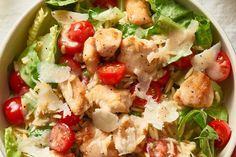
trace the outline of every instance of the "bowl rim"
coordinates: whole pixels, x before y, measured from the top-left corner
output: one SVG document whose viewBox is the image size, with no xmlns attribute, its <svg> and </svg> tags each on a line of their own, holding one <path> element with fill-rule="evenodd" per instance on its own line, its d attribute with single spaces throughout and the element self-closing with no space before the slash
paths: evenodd
<svg viewBox="0 0 236 157">
<path fill-rule="evenodd" d="M 198 10 L 202 12 L 204 16 L 205 16 L 210 20 L 212 24 L 216 29 L 221 37 L 222 37 L 222 41 L 224 41 L 226 46 L 228 50 L 228 52 L 233 58 L 232 58 L 231 56 L 231 61 L 232 67 L 236 67 L 236 60 L 234 60 L 232 59 L 235 58 L 236 58 L 236 54 L 234 49 L 227 35 L 223 29 L 212 14 L 209 13 L 207 9 L 198 2 L 195 0 L 189 0 L 189 2 L 193 4 Z M 9 30 L 6 35 L 3 39 L 0 45 L 0 61 L 1 61 L 4 51 L 8 45 L 9 42 L 12 36 L 17 29 L 17 26 L 26 18 L 29 13 L 33 11 L 42 4 L 43 0 L 39 0 L 36 2 L 27 9 L 24 12 L 16 21 Z M 225 152 L 225 156 L 231 156 L 231 155 L 233 152 L 236 145 L 236 135 L 232 136 L 233 134 L 232 132 L 231 137 L 231 145 L 228 145 L 227 147 L 227 151 Z M 5 153 L 4 150 L 0 150 L 0 153 L 6 154 Z M 2 138 L 0 141 L 0 145 L 3 142 Z M 236 72 L 232 74 L 236 77 Z"/>
</svg>

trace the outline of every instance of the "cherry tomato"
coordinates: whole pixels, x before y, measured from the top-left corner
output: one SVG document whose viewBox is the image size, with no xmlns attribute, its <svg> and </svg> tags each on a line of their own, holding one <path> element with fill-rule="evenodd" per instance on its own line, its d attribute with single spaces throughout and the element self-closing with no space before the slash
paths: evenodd
<svg viewBox="0 0 236 157">
<path fill-rule="evenodd" d="M 156 100 L 156 102 L 159 102 L 161 97 L 161 89 L 159 84 L 157 83 L 159 82 L 154 81 L 152 82 L 151 83 L 149 89 L 146 94 L 152 96 L 152 98 Z M 142 108 L 144 108 L 145 104 L 146 106 L 147 101 L 144 99 L 142 99 L 136 96 L 133 102 L 134 106 Z M 134 92 L 135 87 L 134 86 L 132 90 L 131 88 L 131 92 Z"/>
<path fill-rule="evenodd" d="M 69 126 L 73 126 L 77 124 L 80 120 L 80 117 L 75 115 L 72 113 L 71 113 L 70 117 L 68 114 L 67 116 L 63 118 L 63 113 L 61 113 L 62 117 L 59 121 L 60 123 L 64 123 L 68 125 Z"/>
<path fill-rule="evenodd" d="M 98 68 L 97 71 L 98 76 L 102 81 L 105 84 L 110 85 L 114 85 L 120 82 L 124 76 L 125 74 L 126 67 L 125 64 L 121 63 L 110 63 L 108 64 L 107 64 Z"/>
<path fill-rule="evenodd" d="M 29 88 L 26 84 L 21 77 L 19 72 L 13 71 L 10 75 L 10 87 L 15 94 L 22 95 L 27 92 Z"/>
<path fill-rule="evenodd" d="M 164 72 L 163 76 L 156 82 L 161 86 L 165 86 L 169 80 L 170 76 L 170 72 L 169 71 L 165 69 Z"/>
<path fill-rule="evenodd" d="M 229 77 L 231 70 L 231 63 L 229 59 L 229 58 L 226 53 L 221 51 L 221 52 L 218 53 L 216 61 L 216 64 L 208 69 L 207 68 L 207 73 L 209 77 L 215 81 L 220 82 L 225 80 Z"/>
<path fill-rule="evenodd" d="M 82 71 L 80 63 L 76 61 L 72 58 L 67 56 L 64 56 L 59 59 L 59 64 L 63 64 L 69 66 L 74 74 L 78 76 L 81 76 L 82 75 Z"/>
<path fill-rule="evenodd" d="M 227 144 L 230 138 L 231 134 L 231 130 L 229 126 L 225 121 L 221 120 L 213 120 L 208 123 L 209 127 L 210 126 L 217 132 L 218 136 L 218 140 L 215 141 L 215 146 L 218 148 L 224 148 Z"/>
<path fill-rule="evenodd" d="M 180 58 L 179 60 L 173 63 L 173 64 L 177 69 L 184 70 L 190 68 L 192 65 L 191 61 L 194 55 L 194 53 L 190 55 L 185 57 Z"/>
<path fill-rule="evenodd" d="M 11 124 L 18 125 L 24 124 L 24 118 L 22 110 L 22 106 L 21 99 L 20 97 L 14 97 L 9 99 L 4 103 L 3 108 L 5 115 L 6 118 Z"/>
<path fill-rule="evenodd" d="M 70 149 L 74 142 L 75 136 L 74 138 L 74 134 L 72 130 L 67 124 L 63 123 L 57 123 L 52 129 L 49 136 L 49 147 L 54 150 L 60 153 L 65 153 Z"/>
<path fill-rule="evenodd" d="M 61 50 L 63 54 L 72 55 L 76 54 L 74 53 L 78 53 L 82 52 L 84 44 L 84 43 L 89 37 L 94 35 L 95 32 L 93 27 L 91 23 L 87 21 L 82 21 L 73 23 L 68 27 L 69 26 L 64 26 L 64 28 L 58 41 L 58 46 Z"/>
<path fill-rule="evenodd" d="M 146 149 L 147 153 L 151 156 L 149 157 L 165 157 L 169 156 L 172 157 L 176 157 L 177 155 L 177 148 L 175 144 L 174 147 L 174 151 L 171 155 L 168 151 L 168 143 L 167 141 L 162 139 L 158 140 L 152 139 L 148 139 L 147 146 L 146 144 Z"/>
<path fill-rule="evenodd" d="M 99 6 L 105 8 L 113 7 L 117 6 L 117 0 L 95 0 L 94 4 L 95 6 Z"/>
</svg>

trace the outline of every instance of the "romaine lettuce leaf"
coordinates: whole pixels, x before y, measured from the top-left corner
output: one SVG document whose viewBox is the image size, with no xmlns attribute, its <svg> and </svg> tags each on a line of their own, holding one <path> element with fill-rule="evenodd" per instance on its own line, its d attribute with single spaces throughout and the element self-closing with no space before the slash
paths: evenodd
<svg viewBox="0 0 236 157">
<path fill-rule="evenodd" d="M 150 27 L 146 29 L 140 27 L 140 26 L 133 24 L 126 24 L 122 25 L 118 25 L 117 28 L 121 31 L 122 31 L 123 38 L 128 38 L 126 37 L 134 35 L 140 38 L 148 38 L 153 35 L 160 34 L 160 32 L 161 32 L 159 27 L 155 25 Z"/>
<path fill-rule="evenodd" d="M 59 26 L 56 25 L 50 28 L 50 33 L 47 34 L 39 39 L 39 44 L 42 46 L 40 51 L 39 53 L 39 57 L 41 61 L 52 63 L 55 63 L 55 55 L 57 51 L 57 40 L 60 30 L 59 31 Z"/>
<path fill-rule="evenodd" d="M 89 21 L 92 23 L 95 28 L 103 28 L 103 27 L 107 28 L 113 26 L 117 24 L 119 20 L 125 16 L 124 12 L 123 12 L 119 9 L 116 7 L 103 11 L 103 10 L 99 8 L 91 9 L 88 11 L 89 17 Z"/>
<path fill-rule="evenodd" d="M 45 3 L 53 6 L 64 6 L 76 3 L 79 1 L 77 0 L 45 0 Z"/>
<path fill-rule="evenodd" d="M 37 38 L 40 30 L 40 28 L 42 25 L 42 24 L 46 17 L 49 13 L 48 9 L 42 8 L 38 11 L 38 12 L 35 19 L 33 24 L 29 31 L 29 36 L 27 41 L 27 45 L 31 45 Z"/>
<path fill-rule="evenodd" d="M 211 47 L 212 46 L 213 38 L 211 27 L 211 23 L 206 17 L 202 16 L 196 16 L 195 19 L 196 20 L 199 22 L 199 27 L 196 33 L 195 34 L 196 39 L 195 41 L 195 45 L 201 50 L 207 49 Z"/>
<path fill-rule="evenodd" d="M 179 20 L 187 16 L 192 12 L 181 5 L 177 3 L 173 0 L 149 0 L 150 6 L 151 4 L 151 9 L 158 14 L 161 15 L 168 17 L 175 21 Z"/>
<path fill-rule="evenodd" d="M 29 137 L 35 136 L 33 137 L 39 137 L 49 132 L 51 128 L 49 127 L 45 127 L 37 128 L 32 126 L 28 128 L 28 131 Z"/>
<path fill-rule="evenodd" d="M 37 107 L 37 96 L 35 96 L 32 92 L 34 91 L 30 91 L 26 93 L 22 96 L 22 104 L 24 104 L 26 106 L 27 114 L 25 117 L 27 118 L 25 119 L 28 119 L 30 115 L 34 112 Z"/>
<path fill-rule="evenodd" d="M 6 157 L 21 157 L 21 153 L 18 149 L 18 147 L 17 140 L 13 132 L 12 127 L 9 127 L 5 129 L 4 137 L 5 149 L 6 153 Z"/>
<path fill-rule="evenodd" d="M 40 60 L 38 56 L 36 51 L 37 43 L 33 43 L 33 44 L 26 48 L 20 56 L 17 62 L 17 63 L 19 66 L 19 70 L 21 78 L 26 82 L 26 84 L 30 86 L 30 87 L 34 87 L 35 85 L 35 80 L 37 80 L 38 75 L 37 70 L 37 66 L 40 62 Z"/>
</svg>

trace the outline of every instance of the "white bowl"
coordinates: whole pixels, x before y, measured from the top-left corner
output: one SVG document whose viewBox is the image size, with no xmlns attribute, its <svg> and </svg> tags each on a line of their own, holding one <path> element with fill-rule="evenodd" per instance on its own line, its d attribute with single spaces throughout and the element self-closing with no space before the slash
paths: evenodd
<svg viewBox="0 0 236 157">
<path fill-rule="evenodd" d="M 181 3 L 192 10 L 198 13 L 206 16 L 210 19 L 213 24 L 214 36 L 215 41 L 222 41 L 223 50 L 227 52 L 231 60 L 232 66 L 232 73 L 229 79 L 223 83 L 223 88 L 225 95 L 225 104 L 227 107 L 229 114 L 229 124 L 232 130 L 231 138 L 229 142 L 219 155 L 219 157 L 230 157 L 233 151 L 236 144 L 236 119 L 234 115 L 236 112 L 236 105 L 235 88 L 236 66 L 236 56 L 232 47 L 225 33 L 213 17 L 199 4 L 193 0 L 177 0 Z M 9 95 L 8 78 L 7 67 L 12 61 L 14 57 L 23 51 L 26 46 L 26 42 L 29 28 L 31 25 L 35 16 L 35 15 L 41 4 L 37 2 L 33 7 L 26 11 L 16 24 L 13 26 L 11 31 L 3 43 L 0 47 L 0 73 L 1 71 L 0 78 L 0 105 L 7 99 Z M 0 149 L 4 155 L 3 137 L 3 133 L 4 129 L 7 125 L 3 115 L 2 110 L 0 110 L 0 138 L 1 136 L 0 145 Z"/>
</svg>

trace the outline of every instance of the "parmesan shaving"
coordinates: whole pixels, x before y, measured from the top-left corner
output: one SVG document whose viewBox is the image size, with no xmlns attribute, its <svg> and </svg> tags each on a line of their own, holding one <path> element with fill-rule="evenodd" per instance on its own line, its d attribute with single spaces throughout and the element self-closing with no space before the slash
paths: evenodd
<svg viewBox="0 0 236 157">
<path fill-rule="evenodd" d="M 145 107 L 144 116 L 144 120 L 148 123 L 154 125 L 152 126 L 159 130 L 162 130 L 164 123 L 166 122 L 170 123 L 174 121 L 178 118 L 179 114 L 177 111 L 177 103 L 174 101 L 164 101 L 160 103 L 156 103 L 153 99 L 150 99 L 147 103 Z"/>
</svg>

